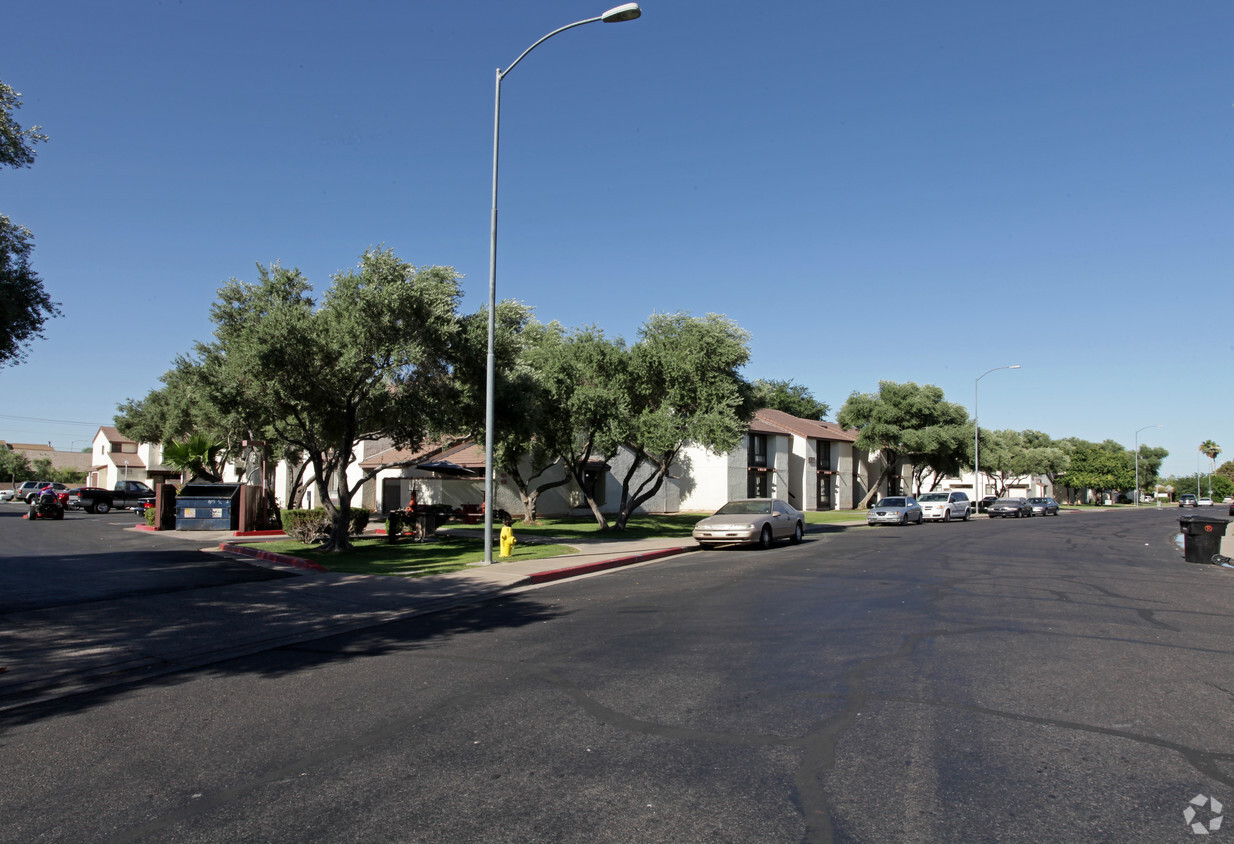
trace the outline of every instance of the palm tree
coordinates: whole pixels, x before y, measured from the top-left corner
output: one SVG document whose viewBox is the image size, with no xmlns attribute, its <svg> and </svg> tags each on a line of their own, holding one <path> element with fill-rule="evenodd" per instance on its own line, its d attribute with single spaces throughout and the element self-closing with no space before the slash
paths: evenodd
<svg viewBox="0 0 1234 844">
<path fill-rule="evenodd" d="M 212 482 L 221 481 L 221 474 L 216 462 L 218 453 L 223 448 L 223 444 L 213 442 L 203 435 L 193 434 L 184 443 L 168 442 L 163 449 L 163 460 L 172 467 Z"/>
<path fill-rule="evenodd" d="M 1221 452 L 1221 447 L 1210 439 L 1200 444 L 1199 451 L 1209 457 L 1210 461 L 1209 492 L 1209 496 L 1211 499 L 1212 491 L 1212 472 L 1215 471 L 1215 461 L 1217 457 Z"/>
</svg>

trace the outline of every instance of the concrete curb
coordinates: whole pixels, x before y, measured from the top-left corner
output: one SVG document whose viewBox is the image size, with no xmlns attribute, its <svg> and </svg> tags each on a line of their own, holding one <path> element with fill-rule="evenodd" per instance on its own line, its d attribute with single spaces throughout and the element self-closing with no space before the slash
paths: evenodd
<svg viewBox="0 0 1234 844">
<path fill-rule="evenodd" d="M 527 581 L 533 584 L 540 584 L 648 561 L 693 551 L 700 550 L 701 546 L 685 546 L 654 551 L 650 552 L 536 573 L 529 575 Z"/>
<path fill-rule="evenodd" d="M 304 570 L 325 572 L 329 570 L 313 562 L 292 556 L 263 550 L 249 546 L 226 543 L 220 543 L 219 550 L 224 552 L 237 554 Z"/>
<path fill-rule="evenodd" d="M 561 568 L 533 573 L 511 585 L 541 584 L 649 561 L 678 554 L 700 550 L 701 546 L 682 546 Z M 262 550 L 251 546 L 221 543 L 218 550 L 309 571 L 328 572 L 329 569 L 307 560 L 284 554 Z"/>
</svg>

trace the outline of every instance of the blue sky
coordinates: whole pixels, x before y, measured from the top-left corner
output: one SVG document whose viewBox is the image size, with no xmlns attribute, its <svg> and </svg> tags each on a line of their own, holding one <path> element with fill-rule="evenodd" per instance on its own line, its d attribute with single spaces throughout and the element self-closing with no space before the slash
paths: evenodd
<svg viewBox="0 0 1234 844">
<path fill-rule="evenodd" d="M 539 46 L 503 82 L 498 295 L 533 304 L 539 317 L 631 338 L 651 312 L 727 313 L 754 336 L 747 377 L 793 379 L 838 410 L 850 392 L 874 392 L 880 379 L 935 384 L 972 411 L 975 378 L 996 365 L 1021 364 L 980 381 L 980 424 L 1125 443 L 1139 441 L 1169 448 L 1166 473 L 1194 473 L 1198 443 L 1213 438 L 1234 458 L 1231 248 L 1234 243 L 1234 5 L 1227 0 L 1008 3 L 821 0 L 761 3 L 647 1 L 637 22 L 580 26 Z M 548 31 L 607 9 L 605 0 L 350 2 L 42 2 L 7 7 L 0 78 L 24 94 L 18 120 L 50 134 L 32 169 L 0 171 L 0 210 L 35 233 L 34 266 L 63 310 L 25 364 L 0 369 L 0 439 L 79 448 L 125 399 L 145 396 L 178 353 L 210 335 L 208 309 L 227 278 L 254 280 L 256 263 L 299 267 L 320 290 L 370 246 L 385 245 L 414 265 L 448 264 L 465 274 L 465 312 L 483 308 L 487 290 L 494 73 Z"/>
</svg>

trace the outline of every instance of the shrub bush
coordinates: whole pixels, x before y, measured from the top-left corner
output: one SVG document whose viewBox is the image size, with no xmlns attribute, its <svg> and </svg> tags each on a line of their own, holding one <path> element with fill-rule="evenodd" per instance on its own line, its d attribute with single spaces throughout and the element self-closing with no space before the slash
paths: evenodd
<svg viewBox="0 0 1234 844">
<path fill-rule="evenodd" d="M 330 528 L 330 522 L 324 508 L 306 509 L 285 509 L 281 511 L 280 518 L 283 531 L 290 537 L 304 544 L 309 544 L 327 535 Z"/>
<path fill-rule="evenodd" d="M 310 544 L 328 537 L 332 528 L 329 516 L 324 508 L 281 510 L 280 518 L 283 531 L 290 537 L 304 544 Z M 367 526 L 371 515 L 370 511 L 360 508 L 352 508 L 350 514 L 349 533 L 354 536 L 362 533 Z"/>
</svg>

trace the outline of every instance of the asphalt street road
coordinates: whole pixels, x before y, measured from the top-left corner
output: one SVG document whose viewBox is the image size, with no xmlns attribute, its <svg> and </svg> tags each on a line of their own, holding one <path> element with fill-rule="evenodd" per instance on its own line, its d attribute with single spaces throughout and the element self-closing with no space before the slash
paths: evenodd
<svg viewBox="0 0 1234 844">
<path fill-rule="evenodd" d="M 0 614 L 167 592 L 286 577 L 284 573 L 202 553 L 193 543 L 170 547 L 153 544 L 149 537 L 120 529 L 138 524 L 135 514 L 123 509 L 100 515 L 68 510 L 63 520 L 23 521 L 26 508 L 17 504 L 0 503 Z"/>
<path fill-rule="evenodd" d="M 513 593 L 479 606 L 398 622 L 0 716 L 0 839 L 7 841 L 235 841 L 1009 842 L 1196 841 L 1184 811 L 1216 841 L 1234 831 L 1213 826 L 1234 797 L 1234 570 L 1184 563 L 1176 541 L 1178 510 L 1144 509 L 1032 519 L 834 530 L 765 552 L 740 549 L 705 551 Z"/>
</svg>

